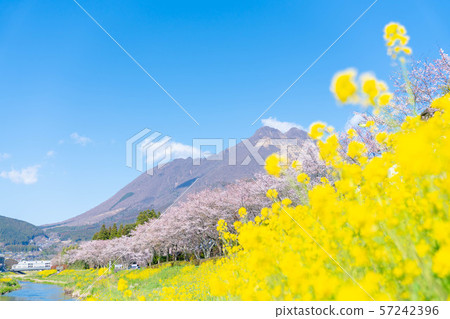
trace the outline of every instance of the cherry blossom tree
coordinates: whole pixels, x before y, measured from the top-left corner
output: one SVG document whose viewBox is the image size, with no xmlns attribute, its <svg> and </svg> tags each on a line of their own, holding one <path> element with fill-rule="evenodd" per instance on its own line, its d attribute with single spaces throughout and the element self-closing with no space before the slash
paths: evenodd
<svg viewBox="0 0 450 319">
<path fill-rule="evenodd" d="M 395 106 L 399 113 L 404 116 L 412 115 L 414 111 L 407 88 L 409 86 L 413 95 L 412 100 L 415 105 L 416 112 L 419 114 L 429 106 L 434 99 L 441 96 L 449 91 L 450 85 L 450 57 L 441 49 L 439 50 L 440 58 L 433 61 L 423 60 L 412 61 L 407 73 L 407 82 L 404 78 L 403 75 L 399 73 L 391 78 L 396 88 L 394 97 L 391 104 Z"/>
<path fill-rule="evenodd" d="M 266 191 L 271 188 L 276 188 L 279 192 L 281 198 L 288 197 L 300 203 L 301 199 L 289 185 L 289 181 L 285 178 L 276 178 L 265 175 L 260 175 L 255 178 L 237 182 L 222 188 L 208 189 L 189 195 L 186 199 L 172 206 L 158 218 L 137 227 L 130 235 L 110 240 L 94 240 L 80 244 L 79 248 L 67 252 L 66 261 L 72 263 L 81 260 L 86 262 L 91 267 L 106 267 L 110 261 L 127 265 L 131 263 L 137 263 L 144 266 L 150 264 L 156 259 L 163 257 L 167 260 L 175 260 L 180 256 L 184 259 L 189 257 L 200 258 L 209 258 L 214 254 L 221 254 L 219 234 L 216 229 L 219 220 L 224 219 L 230 226 L 240 218 L 238 211 L 240 207 L 245 207 L 248 213 L 246 218 L 253 219 L 260 213 L 262 208 L 271 204 L 271 200 L 266 197 Z"/>
</svg>

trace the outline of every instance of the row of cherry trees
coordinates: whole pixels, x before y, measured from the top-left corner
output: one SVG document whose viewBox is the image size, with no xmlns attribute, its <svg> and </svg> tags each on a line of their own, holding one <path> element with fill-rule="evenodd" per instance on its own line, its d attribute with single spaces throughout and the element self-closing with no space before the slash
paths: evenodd
<svg viewBox="0 0 450 319">
<path fill-rule="evenodd" d="M 205 258 L 222 254 L 221 246 L 218 233 L 216 229 L 218 220 L 223 219 L 231 225 L 240 218 L 238 213 L 239 207 L 246 207 L 248 214 L 247 218 L 252 219 L 260 213 L 261 209 L 271 203 L 266 195 L 266 191 L 271 188 L 276 188 L 282 196 L 297 198 L 297 201 L 301 201 L 301 194 L 295 194 L 286 179 L 277 179 L 269 176 L 261 175 L 253 179 L 237 182 L 223 188 L 209 189 L 187 196 L 185 200 L 181 200 L 165 211 L 159 218 L 139 226 L 128 236 L 107 240 L 95 240 L 82 243 L 77 249 L 69 250 L 64 257 L 64 262 L 71 263 L 82 261 L 88 263 L 90 267 L 106 266 L 110 262 L 126 264 L 135 263 L 144 266 L 158 261 L 162 257 L 166 260 Z"/>
</svg>

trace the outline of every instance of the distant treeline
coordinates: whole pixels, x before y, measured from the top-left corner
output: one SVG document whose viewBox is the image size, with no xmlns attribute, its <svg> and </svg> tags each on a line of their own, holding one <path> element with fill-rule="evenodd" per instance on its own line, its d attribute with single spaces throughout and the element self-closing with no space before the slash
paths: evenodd
<svg viewBox="0 0 450 319">
<path fill-rule="evenodd" d="M 8 245 L 0 247 L 0 253 L 9 252 L 27 252 L 38 251 L 39 249 L 39 247 L 35 245 L 22 245 L 16 244 L 18 245 Z"/>
<path fill-rule="evenodd" d="M 148 210 L 140 212 L 137 218 L 135 223 L 122 225 L 121 223 L 118 228 L 116 222 L 111 226 L 107 228 L 104 223 L 101 227 L 100 231 L 99 231 L 93 235 L 92 240 L 107 240 L 120 237 L 129 235 L 138 225 L 141 225 L 149 221 L 149 220 L 158 218 L 161 214 L 160 212 L 156 212 L 153 208 L 152 210 Z"/>
</svg>

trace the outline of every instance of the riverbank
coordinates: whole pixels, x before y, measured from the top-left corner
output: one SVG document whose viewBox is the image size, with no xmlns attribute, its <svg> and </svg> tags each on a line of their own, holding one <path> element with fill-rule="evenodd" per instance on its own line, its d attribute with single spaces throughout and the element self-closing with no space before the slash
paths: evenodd
<svg viewBox="0 0 450 319">
<path fill-rule="evenodd" d="M 12 276 L 15 274 L 9 273 L 0 273 L 0 296 L 13 291 L 16 290 L 20 289 L 21 287 L 17 280 Z"/>
<path fill-rule="evenodd" d="M 164 264 L 158 267 L 110 272 L 107 268 L 80 270 L 74 270 L 70 269 L 54 274 L 48 275 L 48 273 L 42 272 L 27 273 L 21 280 L 39 283 L 57 285 L 63 288 L 65 292 L 78 300 L 85 300 L 89 301 L 98 300 L 138 300 L 142 301 L 147 300 L 166 300 L 167 292 L 173 288 L 173 282 L 183 276 L 187 274 L 195 273 L 199 266 L 185 262 L 177 262 Z M 212 300 L 212 298 L 207 296 L 201 300 Z"/>
</svg>

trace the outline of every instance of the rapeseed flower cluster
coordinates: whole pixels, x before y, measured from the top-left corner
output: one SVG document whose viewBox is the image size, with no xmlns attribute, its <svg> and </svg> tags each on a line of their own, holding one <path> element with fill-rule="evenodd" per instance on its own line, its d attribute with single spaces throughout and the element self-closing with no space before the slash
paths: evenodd
<svg viewBox="0 0 450 319">
<path fill-rule="evenodd" d="M 2 277 L 4 278 L 0 278 L 0 282 L 3 283 L 9 283 L 13 281 L 13 279 L 9 277 Z"/>
<path fill-rule="evenodd" d="M 330 89 L 335 95 L 336 99 L 342 103 L 353 103 L 357 102 L 357 94 L 358 88 L 355 80 L 357 72 L 355 69 L 348 69 L 343 71 L 336 73 L 332 80 L 332 84 Z"/>
<path fill-rule="evenodd" d="M 127 278 L 131 280 L 145 280 L 154 275 L 162 270 L 162 266 L 161 268 L 149 268 L 131 272 L 125 275 L 126 277 Z"/>
<path fill-rule="evenodd" d="M 359 77 L 359 81 L 356 81 L 357 73 L 356 69 L 348 69 L 337 73 L 333 78 L 330 88 L 337 101 L 343 104 L 359 104 L 363 106 L 372 106 L 375 114 L 380 113 L 380 108 L 389 104 L 393 95 L 389 90 L 387 85 L 384 81 L 378 80 L 371 72 L 362 73 Z M 310 128 L 310 134 L 312 138 L 319 139 L 322 137 L 325 123 L 316 122 Z"/>
<path fill-rule="evenodd" d="M 310 127 L 310 132 L 309 134 L 311 138 L 316 139 L 321 139 L 325 134 L 330 133 L 334 130 L 331 126 L 327 126 L 325 123 L 319 122 L 314 122 Z M 271 173 L 269 172 L 268 172 L 269 174 Z"/>
<path fill-rule="evenodd" d="M 404 26 L 400 24 L 395 22 L 391 22 L 385 26 L 384 33 L 384 38 L 386 42 L 386 46 L 388 47 L 388 55 L 395 59 L 399 53 L 403 53 L 407 55 L 412 54 L 412 49 L 406 45 L 409 43 L 409 37 L 406 33 L 406 30 Z"/>
<path fill-rule="evenodd" d="M 265 164 L 265 168 L 267 172 L 271 175 L 279 177 L 282 172 L 283 171 L 287 169 L 287 158 L 279 156 L 278 154 L 274 153 L 266 158 Z"/>
<path fill-rule="evenodd" d="M 449 297 L 450 269 L 450 235 L 448 231 L 450 224 L 450 140 L 445 137 L 450 135 L 450 121 L 449 94 L 433 103 L 442 110 L 426 122 L 413 118 L 407 120 L 400 131 L 389 135 L 392 144 L 385 153 L 362 162 L 349 162 L 337 152 L 332 155 L 330 150 L 325 151 L 330 160 L 329 164 L 337 174 L 333 184 L 325 179 L 309 191 L 307 204 L 292 206 L 290 200 L 273 197 L 274 203 L 260 214 L 260 222 L 245 222 L 236 230 L 239 249 L 232 257 L 218 265 L 214 265 L 215 271 L 211 271 L 210 287 L 213 295 L 230 299 L 255 300 L 411 300 L 445 300 Z M 348 154 L 352 159 L 364 156 L 365 148 L 363 143 L 355 141 L 349 144 Z M 381 134 L 379 139 L 382 143 L 388 137 Z M 323 147 L 327 142 L 318 146 Z"/>
<path fill-rule="evenodd" d="M 51 269 L 47 270 L 43 270 L 38 272 L 38 275 L 42 277 L 42 278 L 46 278 L 57 273 L 57 270 L 55 269 Z"/>
<path fill-rule="evenodd" d="M 194 299 L 263 300 L 447 300 L 450 295 L 450 215 L 450 93 L 430 104 L 438 110 L 428 121 L 421 120 L 420 116 L 408 117 L 397 131 L 379 132 L 375 136 L 381 152 L 368 157 L 366 145 L 357 138 L 356 130 L 347 131 L 350 140 L 347 149 L 342 151 L 338 136 L 323 123 L 314 123 L 310 129 L 310 136 L 317 140 L 321 158 L 328 167 L 329 179 L 323 177 L 320 183 L 307 188 L 307 201 L 294 206 L 289 198 L 280 198 L 276 189 L 268 189 L 267 196 L 273 200 L 273 204 L 261 210 L 260 215 L 253 221 L 242 220 L 232 228 L 224 221 L 219 221 L 218 230 L 223 238 L 233 236 L 233 240 L 226 243 L 228 256 L 217 261 L 206 262 L 173 279 L 170 286 L 161 291 L 161 299 L 189 300 Z M 332 91 L 339 102 L 369 104 L 379 111 L 391 98 L 386 84 L 367 74 L 361 77 L 358 85 L 355 70 L 349 69 L 336 75 L 333 80 Z M 389 24 L 384 31 L 387 44 L 396 54 L 400 51 L 408 54 L 406 30 L 400 24 Z M 266 162 L 266 173 L 276 176 L 289 173 L 280 163 L 279 158 L 273 154 Z M 297 171 L 295 190 L 302 190 L 310 178 L 302 170 Z M 376 131 L 375 122 L 369 121 L 363 126 Z M 202 278 L 200 285 L 194 278 Z"/>
<path fill-rule="evenodd" d="M 127 290 L 128 286 L 128 282 L 125 279 L 121 278 L 118 280 L 117 289 L 119 291 L 123 291 Z"/>
</svg>

